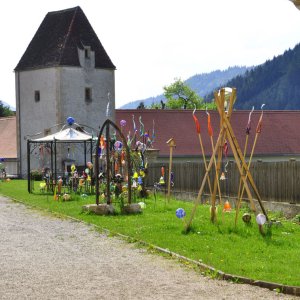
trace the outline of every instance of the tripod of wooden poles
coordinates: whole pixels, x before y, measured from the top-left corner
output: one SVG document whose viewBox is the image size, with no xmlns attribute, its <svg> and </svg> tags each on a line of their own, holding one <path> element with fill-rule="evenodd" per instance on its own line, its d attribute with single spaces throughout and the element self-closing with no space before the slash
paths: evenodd
<svg viewBox="0 0 300 300">
<path fill-rule="evenodd" d="M 251 209 L 256 213 L 256 208 L 250 188 L 251 186 L 262 211 L 268 221 L 267 214 L 263 206 L 262 200 L 249 169 L 249 165 L 246 163 L 244 155 L 238 143 L 230 122 L 234 104 L 236 100 L 236 89 L 233 88 L 227 104 L 225 97 L 225 88 L 222 88 L 219 92 L 215 92 L 214 95 L 215 102 L 220 116 L 220 131 L 216 142 L 212 150 L 212 155 L 208 164 L 205 169 L 206 169 L 201 185 L 190 216 L 185 225 L 185 231 L 189 230 L 202 196 L 206 182 L 209 178 L 209 174 L 214 164 L 216 175 L 214 178 L 213 186 L 211 188 L 211 221 L 215 222 L 217 217 L 216 212 L 216 201 L 219 184 L 219 175 L 221 167 L 223 151 L 223 146 L 226 139 L 230 146 L 241 177 L 242 187 L 243 191 L 245 190 L 251 205 Z"/>
</svg>

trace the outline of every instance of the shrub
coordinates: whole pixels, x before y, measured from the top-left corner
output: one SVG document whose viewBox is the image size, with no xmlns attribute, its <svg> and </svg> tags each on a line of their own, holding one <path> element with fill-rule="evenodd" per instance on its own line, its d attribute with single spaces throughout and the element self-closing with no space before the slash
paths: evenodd
<svg viewBox="0 0 300 300">
<path fill-rule="evenodd" d="M 43 175 L 42 171 L 38 170 L 32 170 L 30 174 L 31 174 L 31 179 L 38 181 L 41 181 L 43 179 Z"/>
</svg>

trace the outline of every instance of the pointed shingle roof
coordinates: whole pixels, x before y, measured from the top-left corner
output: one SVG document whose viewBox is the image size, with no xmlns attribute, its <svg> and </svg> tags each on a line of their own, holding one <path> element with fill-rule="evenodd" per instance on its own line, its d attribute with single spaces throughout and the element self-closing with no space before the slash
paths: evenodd
<svg viewBox="0 0 300 300">
<path fill-rule="evenodd" d="M 95 52 L 95 68 L 100 68 L 115 69 L 114 65 L 110 59 L 93 29 L 81 8 L 79 6 L 59 11 L 49 12 L 44 19 L 19 62 L 14 71 L 20 71 L 41 68 L 59 66 L 80 66 L 78 55 L 78 48 L 83 49 L 83 46 L 90 46 L 91 50 Z"/>
</svg>

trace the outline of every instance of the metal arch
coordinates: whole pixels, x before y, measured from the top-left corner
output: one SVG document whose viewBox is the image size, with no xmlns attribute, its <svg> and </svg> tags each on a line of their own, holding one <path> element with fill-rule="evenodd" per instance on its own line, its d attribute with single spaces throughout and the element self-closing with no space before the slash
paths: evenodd
<svg viewBox="0 0 300 300">
<path fill-rule="evenodd" d="M 99 173 L 99 159 L 98 161 L 99 156 L 98 151 L 100 143 L 100 139 L 102 134 L 104 130 L 105 127 L 106 129 L 106 139 L 107 143 L 106 150 L 106 156 L 107 164 L 106 162 L 107 192 L 107 204 L 111 204 L 110 195 L 110 180 L 109 176 L 110 172 L 109 153 L 109 142 L 110 138 L 109 131 L 109 126 L 112 126 L 119 134 L 121 138 L 123 143 L 123 148 L 125 145 L 126 151 L 126 157 L 128 165 L 127 171 L 128 179 L 128 202 L 130 205 L 131 201 L 131 182 L 130 177 L 132 172 L 131 171 L 131 165 L 130 150 L 127 144 L 126 138 L 125 137 L 118 126 L 112 121 L 108 118 L 103 124 L 98 135 L 97 143 L 95 151 L 95 169 L 96 191 L 96 204 L 99 205 L 99 183 L 98 179 Z"/>
</svg>

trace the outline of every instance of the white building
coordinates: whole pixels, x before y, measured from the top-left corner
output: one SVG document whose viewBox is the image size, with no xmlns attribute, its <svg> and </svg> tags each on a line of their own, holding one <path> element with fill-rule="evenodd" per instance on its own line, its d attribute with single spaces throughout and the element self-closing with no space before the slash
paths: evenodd
<svg viewBox="0 0 300 300">
<path fill-rule="evenodd" d="M 72 116 L 76 122 L 98 129 L 106 119 L 106 109 L 108 101 L 108 95 L 110 95 L 110 106 L 112 114 L 111 118 L 114 119 L 115 97 L 115 80 L 114 76 L 115 68 L 80 6 L 60 11 L 48 12 L 15 69 L 17 129 L 17 150 L 19 161 L 19 173 L 23 176 L 27 174 L 27 139 L 35 137 L 35 133 L 40 132 L 41 136 L 53 133 L 57 128 L 50 128 L 56 124 L 65 123 L 68 116 Z"/>
</svg>

